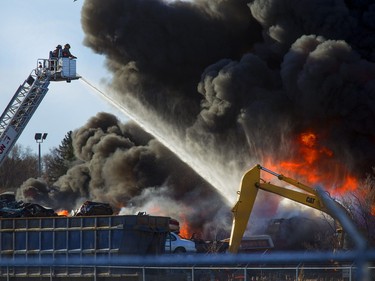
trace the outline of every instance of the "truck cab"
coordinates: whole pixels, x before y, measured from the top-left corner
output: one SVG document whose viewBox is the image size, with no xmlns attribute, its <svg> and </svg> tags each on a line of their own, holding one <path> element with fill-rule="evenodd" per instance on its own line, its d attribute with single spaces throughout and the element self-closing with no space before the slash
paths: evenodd
<svg viewBox="0 0 375 281">
<path fill-rule="evenodd" d="M 196 253 L 197 251 L 195 242 L 192 241 L 181 237 L 179 235 L 174 232 L 169 232 L 167 235 L 165 245 L 165 252 L 168 253 Z"/>
</svg>

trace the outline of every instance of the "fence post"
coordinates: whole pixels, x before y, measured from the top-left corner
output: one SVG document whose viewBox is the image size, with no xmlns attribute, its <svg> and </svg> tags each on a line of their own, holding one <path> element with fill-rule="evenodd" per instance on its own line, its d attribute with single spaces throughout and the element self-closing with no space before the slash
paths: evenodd
<svg viewBox="0 0 375 281">
<path fill-rule="evenodd" d="M 296 268 L 296 276 L 295 280 L 298 281 L 299 272 L 299 268 L 300 264 L 298 264 Z"/>
</svg>

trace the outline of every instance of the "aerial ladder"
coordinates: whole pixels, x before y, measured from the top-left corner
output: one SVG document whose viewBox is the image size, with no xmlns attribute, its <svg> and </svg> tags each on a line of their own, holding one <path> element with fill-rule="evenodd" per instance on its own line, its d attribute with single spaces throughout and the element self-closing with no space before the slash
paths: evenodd
<svg viewBox="0 0 375 281">
<path fill-rule="evenodd" d="M 0 118 L 0 166 L 1 166 L 25 128 L 48 91 L 48 87 L 51 81 L 65 81 L 69 83 L 80 78 L 76 72 L 76 60 L 72 58 L 62 57 L 60 53 L 57 57 L 52 57 L 52 51 L 48 59 L 38 59 L 36 68 L 32 70 L 32 71 L 25 81 L 19 87 L 2 114 Z"/>
<path fill-rule="evenodd" d="M 313 188 L 302 183 L 296 180 L 274 172 L 260 165 L 256 165 L 243 175 L 238 193 L 238 200 L 232 209 L 233 215 L 233 221 L 228 251 L 231 253 L 238 253 L 243 236 L 246 230 L 251 213 L 259 190 L 269 192 L 291 200 L 301 204 L 323 212 L 330 216 L 337 222 L 336 227 L 336 231 L 338 235 L 338 240 L 335 249 L 345 249 L 344 240 L 345 236 L 344 231 L 348 233 L 353 240 L 357 248 L 362 249 L 366 248 L 366 242 L 353 223 L 348 212 L 340 203 L 335 200 L 325 191 L 321 187 Z M 288 187 L 280 186 L 275 185 L 262 179 L 260 175 L 261 170 L 268 173 L 293 186 L 293 189 Z"/>
</svg>

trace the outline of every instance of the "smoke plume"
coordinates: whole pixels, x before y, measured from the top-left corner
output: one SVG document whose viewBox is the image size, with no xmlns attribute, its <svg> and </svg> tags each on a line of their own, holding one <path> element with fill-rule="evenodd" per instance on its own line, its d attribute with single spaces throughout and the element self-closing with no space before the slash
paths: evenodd
<svg viewBox="0 0 375 281">
<path fill-rule="evenodd" d="M 180 219 L 181 226 L 185 221 L 189 221 L 189 233 L 195 232 L 214 232 L 216 228 L 223 229 L 228 225 L 230 211 L 226 206 L 225 201 L 212 187 L 170 151 L 134 123 L 130 122 L 124 125 L 119 122 L 115 116 L 107 113 L 99 113 L 88 121 L 86 125 L 73 132 L 73 145 L 75 153 L 79 160 L 77 164 L 73 167 L 51 187 L 47 187 L 42 181 L 34 179 L 27 180 L 18 191 L 18 199 L 34 202 L 58 209 L 74 210 L 86 200 L 110 203 L 116 213 L 129 214 L 135 214 L 146 211 L 151 214 L 169 216 Z M 212 223 L 205 223 L 205 216 L 212 216 Z"/>
<path fill-rule="evenodd" d="M 107 66 L 114 75 L 110 85 L 115 90 L 116 100 L 156 131 L 157 138 L 174 140 L 188 155 L 187 162 L 210 164 L 214 171 L 201 172 L 226 195 L 233 192 L 233 185 L 226 191 L 228 183 L 233 183 L 228 170 L 234 170 L 235 178 L 242 174 L 244 169 L 271 156 L 274 161 L 282 160 L 295 152 L 290 148 L 296 135 L 306 130 L 313 130 L 325 139 L 321 141 L 334 153 L 336 160 L 345 164 L 351 172 L 361 175 L 372 170 L 375 151 L 371 149 L 374 146 L 374 77 L 375 77 L 374 29 L 374 8 L 369 1 L 155 1 L 155 0 L 107 1 L 105 4 L 98 0 L 86 1 L 82 10 L 82 25 L 86 35 L 85 44 L 107 58 Z M 214 180 L 220 172 L 232 181 L 221 183 Z M 135 109 L 128 105 L 136 105 Z"/>
<path fill-rule="evenodd" d="M 129 111 L 133 119 L 149 132 L 152 137 L 133 124 L 120 125 L 112 116 L 101 114 L 91 120 L 74 134 L 75 148 L 82 162 L 55 184 L 67 195 L 98 198 L 121 205 L 146 205 L 154 199 L 162 205 L 167 201 L 184 202 L 193 209 L 211 209 L 211 212 L 201 213 L 202 221 L 212 221 L 213 214 L 219 210 L 223 202 L 229 206 L 235 201 L 237 187 L 243 172 L 257 163 L 277 163 L 301 158 L 296 143 L 297 136 L 305 132 L 313 132 L 318 138 L 319 144 L 331 157 L 329 161 L 317 163 L 319 173 L 330 171 L 330 179 L 343 177 L 341 170 L 333 168 L 337 163 L 345 167 L 346 172 L 361 178 L 375 166 L 375 36 L 375 6 L 370 1 L 338 0 L 252 0 L 205 0 L 183 1 L 141 0 L 116 1 L 86 0 L 82 10 L 82 26 L 85 33 L 85 45 L 106 58 L 106 65 L 114 77 L 108 83 L 108 90 L 116 101 Z M 257 207 L 260 215 L 276 202 L 261 204 Z M 302 162 L 301 168 L 309 169 L 308 163 Z M 203 181 L 195 172 L 202 176 L 207 182 Z M 182 161 L 174 157 L 174 152 Z"/>
</svg>

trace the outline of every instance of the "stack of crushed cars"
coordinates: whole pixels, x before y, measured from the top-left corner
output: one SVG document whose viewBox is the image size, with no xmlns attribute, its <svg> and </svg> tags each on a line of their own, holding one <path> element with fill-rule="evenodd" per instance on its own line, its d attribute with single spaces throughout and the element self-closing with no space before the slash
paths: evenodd
<svg viewBox="0 0 375 281">
<path fill-rule="evenodd" d="M 30 217 L 45 217 L 58 216 L 53 209 L 47 208 L 35 203 L 28 203 L 21 201 L 16 201 L 15 196 L 13 192 L 7 192 L 0 194 L 0 217 L 7 218 Z"/>
<path fill-rule="evenodd" d="M 14 192 L 5 192 L 0 194 L 0 217 L 7 218 L 32 217 L 48 217 L 59 216 L 54 210 L 40 205 L 35 203 L 28 203 L 21 201 L 16 201 Z M 72 212 L 72 216 L 83 216 L 106 215 L 112 215 L 113 211 L 112 207 L 108 203 L 103 203 L 90 201 L 86 201 L 76 210 Z"/>
</svg>

